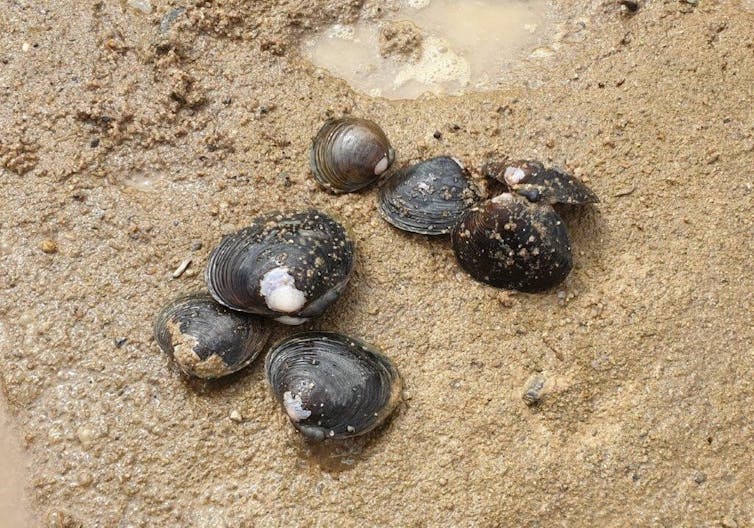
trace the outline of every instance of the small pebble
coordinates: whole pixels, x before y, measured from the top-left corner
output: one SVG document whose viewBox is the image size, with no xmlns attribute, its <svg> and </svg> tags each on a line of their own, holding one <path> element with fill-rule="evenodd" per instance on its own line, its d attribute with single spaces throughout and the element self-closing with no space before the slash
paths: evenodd
<svg viewBox="0 0 754 528">
<path fill-rule="evenodd" d="M 442 134 L 440 131 L 436 131 L 433 133 L 433 137 L 438 140 L 439 140 L 442 138 Z"/>
<path fill-rule="evenodd" d="M 731 517 L 724 517 L 721 522 L 722 526 L 725 528 L 738 528 L 738 524 L 735 520 L 730 518 Z"/>
<path fill-rule="evenodd" d="M 230 413 L 229 417 L 233 422 L 240 423 L 243 421 L 243 417 L 239 411 L 234 409 Z"/>
<path fill-rule="evenodd" d="M 83 426 L 76 430 L 76 435 L 79 441 L 83 445 L 89 445 L 93 442 L 96 437 L 95 431 L 87 427 Z"/>
<path fill-rule="evenodd" d="M 705 482 L 707 478 L 706 474 L 702 472 L 696 472 L 694 476 L 694 480 L 697 484 L 701 484 Z"/>
<path fill-rule="evenodd" d="M 506 291 L 502 291 L 497 294 L 497 299 L 500 305 L 506 308 L 509 308 L 513 306 L 514 302 L 511 292 Z"/>
<path fill-rule="evenodd" d="M 202 241 L 200 240 L 193 240 L 191 246 L 191 251 L 197 251 L 201 249 L 202 249 L 203 245 Z"/>
<path fill-rule="evenodd" d="M 44 253 L 49 254 L 53 254 L 58 251 L 58 247 L 56 241 L 49 239 L 45 239 L 40 244 L 40 248 Z"/>
<path fill-rule="evenodd" d="M 278 179 L 283 186 L 286 187 L 290 187 L 292 182 L 289 174 L 285 172 L 283 172 L 277 175 Z"/>
<path fill-rule="evenodd" d="M 30 48 L 30 44 L 28 42 L 24 42 L 22 45 L 22 51 L 27 53 Z"/>
<path fill-rule="evenodd" d="M 545 384 L 545 378 L 540 374 L 535 374 L 528 381 L 524 392 L 522 398 L 527 406 L 533 406 L 537 404 L 541 401 L 543 389 Z"/>
<path fill-rule="evenodd" d="M 125 345 L 129 338 L 125 337 L 117 337 L 114 339 L 114 343 L 116 347 L 116 348 L 120 349 L 121 348 Z"/>
</svg>

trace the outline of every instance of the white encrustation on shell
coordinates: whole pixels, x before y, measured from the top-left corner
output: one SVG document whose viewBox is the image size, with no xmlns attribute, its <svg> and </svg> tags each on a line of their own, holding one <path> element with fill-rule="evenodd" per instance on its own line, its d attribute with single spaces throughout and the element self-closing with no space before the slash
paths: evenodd
<svg viewBox="0 0 754 528">
<path fill-rule="evenodd" d="M 267 306 L 272 310 L 287 313 L 294 313 L 301 309 L 306 303 L 306 298 L 305 293 L 295 287 L 295 280 L 289 273 L 287 267 L 278 267 L 271 270 L 264 275 L 260 283 L 260 292 L 265 298 Z"/>
<path fill-rule="evenodd" d="M 311 411 L 304 408 L 300 395 L 293 395 L 290 391 L 286 391 L 283 395 L 283 402 L 286 412 L 291 420 L 294 422 L 298 422 L 307 418 L 311 415 Z"/>
</svg>

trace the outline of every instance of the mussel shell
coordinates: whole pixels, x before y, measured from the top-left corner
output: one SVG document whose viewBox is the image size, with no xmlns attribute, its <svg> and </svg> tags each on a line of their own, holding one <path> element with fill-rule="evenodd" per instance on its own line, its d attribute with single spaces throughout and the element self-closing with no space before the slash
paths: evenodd
<svg viewBox="0 0 754 528">
<path fill-rule="evenodd" d="M 251 363 L 263 349 L 269 338 L 271 332 L 267 323 L 262 317 L 234 312 L 217 303 L 211 296 L 203 293 L 194 293 L 179 297 L 166 305 L 157 315 L 154 322 L 154 336 L 161 349 L 172 358 L 180 369 L 187 374 L 197 377 L 208 379 L 220 377 L 239 370 Z"/>
<path fill-rule="evenodd" d="M 571 246 L 564 222 L 550 205 L 543 203 L 534 203 L 516 194 L 504 193 L 467 210 L 451 233 L 452 244 L 457 259 L 462 268 L 477 280 L 496 287 L 527 292 L 537 292 L 549 289 L 563 281 L 572 268 Z"/>
<path fill-rule="evenodd" d="M 313 140 L 310 150 L 310 166 L 315 179 L 324 187 L 336 193 L 353 192 L 366 186 L 378 179 L 381 174 L 385 172 L 394 161 L 395 154 L 385 134 L 379 126 L 370 120 L 351 117 L 327 120 Z"/>
<path fill-rule="evenodd" d="M 505 184 L 512 191 L 524 196 L 531 201 L 539 201 L 550 204 L 567 204 L 580 205 L 599 202 L 599 198 L 593 191 L 577 178 L 557 168 L 546 169 L 540 162 L 532 160 L 521 160 L 487 164 L 484 169 L 488 176 L 492 177 Z"/>
<path fill-rule="evenodd" d="M 378 207 L 383 218 L 397 228 L 411 232 L 429 235 L 441 235 L 449 233 L 463 211 L 481 199 L 481 192 L 469 178 L 468 173 L 458 161 L 451 157 L 443 156 L 430 159 L 400 170 L 391 175 L 382 186 L 378 195 Z"/>
<path fill-rule="evenodd" d="M 316 210 L 308 210 L 303 212 L 287 213 L 273 212 L 256 217 L 250 226 L 225 237 L 210 255 L 205 277 L 210 294 L 220 303 L 232 309 L 276 317 L 278 321 L 290 324 L 299 324 L 320 314 L 338 298 L 350 277 L 354 261 L 354 245 L 343 226 L 326 214 Z"/>
<path fill-rule="evenodd" d="M 356 436 L 368 432 L 381 424 L 399 402 L 402 386 L 402 380 L 395 366 L 373 347 L 355 338 L 332 332 L 305 332 L 285 339 L 270 350 L 265 361 L 266 376 L 272 392 L 296 428 L 310 440 L 336 439 Z"/>
</svg>

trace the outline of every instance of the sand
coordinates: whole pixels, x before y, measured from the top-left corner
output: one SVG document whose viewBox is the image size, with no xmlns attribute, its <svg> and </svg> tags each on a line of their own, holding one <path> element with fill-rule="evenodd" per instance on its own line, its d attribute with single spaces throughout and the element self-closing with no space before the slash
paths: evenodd
<svg viewBox="0 0 754 528">
<path fill-rule="evenodd" d="M 116 2 L 4 1 L 0 5 L 0 349 L 4 395 L 28 465 L 26 493 L 37 526 L 73 527 L 430 526 L 591 526 L 754 527 L 753 425 L 754 387 L 752 168 L 754 164 L 754 14 L 737 1 L 650 1 L 630 17 L 613 1 L 558 3 L 574 20 L 567 51 L 512 72 L 508 84 L 495 92 L 397 102 L 363 96 L 299 59 L 297 43 L 303 34 L 339 20 L 376 15 L 379 2 L 191 2 L 166 33 L 159 35 L 160 19 L 173 6 L 157 1 L 150 15 Z M 309 449 L 288 423 L 264 385 L 261 360 L 237 377 L 211 385 L 187 383 L 152 341 L 151 319 L 162 304 L 183 290 L 200 289 L 208 254 L 223 234 L 244 226 L 260 211 L 315 206 L 344 220 L 358 243 L 356 273 L 338 304 L 304 328 L 339 330 L 374 343 L 395 361 L 405 380 L 404 401 L 388 425 L 360 439 Z M 562 287 L 543 295 L 510 294 L 474 282 L 456 266 L 447 241 L 404 234 L 388 226 L 375 211 L 375 190 L 335 197 L 318 188 L 307 172 L 306 148 L 324 118 L 344 113 L 372 118 L 383 126 L 403 163 L 450 153 L 474 168 L 493 156 L 530 157 L 565 167 L 586 180 L 603 200 L 597 206 L 568 215 L 576 266 Z M 537 373 L 545 379 L 541 402 L 533 408 L 521 401 L 529 379 Z M 193 262 L 178 280 L 170 274 L 189 255 Z M 276 325 L 276 339 L 292 330 Z"/>
</svg>

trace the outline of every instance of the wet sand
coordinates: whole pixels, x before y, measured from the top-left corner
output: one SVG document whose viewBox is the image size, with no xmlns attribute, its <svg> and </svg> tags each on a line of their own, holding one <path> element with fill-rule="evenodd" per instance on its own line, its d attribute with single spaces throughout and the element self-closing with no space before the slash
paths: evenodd
<svg viewBox="0 0 754 528">
<path fill-rule="evenodd" d="M 28 504 L 25 491 L 26 483 L 26 478 L 25 462 L 21 447 L 21 442 L 8 418 L 4 404 L 0 404 L 0 528 L 23 528 L 35 526 Z"/>
<path fill-rule="evenodd" d="M 327 25 L 377 15 L 381 3 L 192 1 L 167 32 L 159 34 L 161 17 L 176 5 L 155 2 L 151 15 L 114 2 L 0 2 L 0 291 L 0 350 L 3 392 L 29 464 L 28 493 L 31 509 L 44 527 L 243 526 L 593 526 L 742 527 L 754 525 L 754 484 L 751 410 L 754 406 L 752 188 L 754 149 L 754 12 L 743 10 L 750 2 L 649 2 L 629 17 L 611 0 L 560 6 L 572 21 L 565 52 L 511 71 L 508 83 L 496 92 L 407 101 L 370 98 L 300 60 L 297 49 L 302 37 Z M 161 305 L 181 291 L 202 288 L 202 270 L 214 243 L 261 211 L 315 206 L 344 219 L 358 244 L 356 272 L 343 297 L 326 315 L 304 327 L 347 332 L 376 344 L 395 361 L 405 379 L 404 401 L 389 424 L 368 436 L 325 448 L 307 448 L 287 422 L 264 385 L 261 360 L 233 379 L 208 386 L 186 382 L 160 353 L 151 336 L 152 318 Z M 402 163 L 449 153 L 473 167 L 497 156 L 530 157 L 567 168 L 585 180 L 603 200 L 597 206 L 568 216 L 576 266 L 562 287 L 541 295 L 509 294 L 475 283 L 456 266 L 448 243 L 390 229 L 375 211 L 375 190 L 335 197 L 320 190 L 308 174 L 306 148 L 324 118 L 345 113 L 373 118 L 383 126 Z M 541 403 L 531 409 L 521 400 L 528 379 L 537 372 L 546 380 Z M 189 255 L 193 263 L 178 280 L 170 274 Z M 275 338 L 291 331 L 277 325 Z"/>
</svg>

